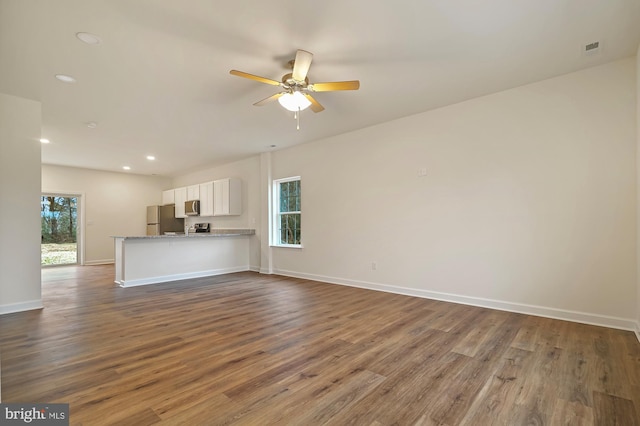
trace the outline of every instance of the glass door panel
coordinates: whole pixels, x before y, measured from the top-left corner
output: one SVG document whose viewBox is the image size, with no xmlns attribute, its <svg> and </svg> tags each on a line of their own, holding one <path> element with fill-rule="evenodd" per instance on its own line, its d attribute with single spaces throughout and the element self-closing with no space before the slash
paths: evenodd
<svg viewBox="0 0 640 426">
<path fill-rule="evenodd" d="M 41 266 L 77 264 L 78 260 L 77 227 L 78 198 L 71 196 L 43 195 L 41 199 Z"/>
</svg>

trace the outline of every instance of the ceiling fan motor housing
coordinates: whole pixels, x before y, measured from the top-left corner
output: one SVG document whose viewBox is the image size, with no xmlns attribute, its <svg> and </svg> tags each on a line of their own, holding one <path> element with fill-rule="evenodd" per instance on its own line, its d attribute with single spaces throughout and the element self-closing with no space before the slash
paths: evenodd
<svg viewBox="0 0 640 426">
<path fill-rule="evenodd" d="M 306 76 L 304 81 L 296 81 L 293 77 L 292 73 L 288 73 L 283 76 L 282 79 L 283 84 L 288 88 L 292 88 L 296 87 L 300 89 L 304 89 L 308 86 L 309 80 Z"/>
</svg>

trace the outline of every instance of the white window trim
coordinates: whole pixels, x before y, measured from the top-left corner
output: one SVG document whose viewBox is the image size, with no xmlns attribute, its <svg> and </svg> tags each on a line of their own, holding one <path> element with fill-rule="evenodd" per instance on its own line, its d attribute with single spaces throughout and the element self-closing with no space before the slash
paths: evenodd
<svg viewBox="0 0 640 426">
<path fill-rule="evenodd" d="M 301 186 L 301 176 L 294 176 L 285 178 L 272 180 L 272 192 L 273 200 L 272 204 L 273 208 L 272 215 L 272 228 L 270 247 L 289 248 L 299 249 L 303 248 L 302 239 L 302 227 L 301 230 L 301 237 L 300 244 L 282 244 L 278 243 L 279 239 L 279 231 L 278 233 L 280 211 L 279 210 L 280 202 L 279 204 L 280 199 L 279 184 L 294 181 L 300 181 Z M 301 209 L 300 211 L 285 212 L 291 214 L 298 214 L 302 215 Z"/>
</svg>

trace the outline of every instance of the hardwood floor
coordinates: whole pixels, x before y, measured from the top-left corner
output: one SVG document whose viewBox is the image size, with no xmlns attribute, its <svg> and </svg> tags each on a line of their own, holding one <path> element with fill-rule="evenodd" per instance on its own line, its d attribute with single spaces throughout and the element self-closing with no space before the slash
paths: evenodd
<svg viewBox="0 0 640 426">
<path fill-rule="evenodd" d="M 321 425 L 640 425 L 640 345 L 633 333 L 624 331 L 284 277 L 244 273 L 124 289 L 113 286 L 113 265 L 51 268 L 43 271 L 44 310 L 0 316 L 0 342 L 2 346 L 2 395 L 4 402 L 70 402 L 71 424 L 165 425 Z"/>
</svg>

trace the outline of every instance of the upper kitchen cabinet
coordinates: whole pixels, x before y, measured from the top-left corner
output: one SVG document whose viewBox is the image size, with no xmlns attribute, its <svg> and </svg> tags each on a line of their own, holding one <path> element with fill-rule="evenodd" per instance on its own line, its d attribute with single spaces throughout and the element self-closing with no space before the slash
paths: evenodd
<svg viewBox="0 0 640 426">
<path fill-rule="evenodd" d="M 166 190 L 162 192 L 162 205 L 166 205 L 175 204 L 175 191 L 176 190 L 172 189 L 170 190 Z"/>
<path fill-rule="evenodd" d="M 187 187 L 187 201 L 196 200 L 200 200 L 200 185 L 196 184 L 197 185 L 191 185 Z"/>
<path fill-rule="evenodd" d="M 213 215 L 216 216 L 241 215 L 242 211 L 242 183 L 240 179 L 234 178 L 228 178 L 224 179 L 213 181 L 214 189 L 214 201 L 213 206 L 214 210 Z"/>
<path fill-rule="evenodd" d="M 214 216 L 214 181 L 199 184 L 200 206 L 200 216 Z"/>
<path fill-rule="evenodd" d="M 181 188 L 177 188 L 174 190 L 175 212 L 175 218 L 186 218 L 185 209 L 185 203 L 187 200 L 187 190 L 186 186 Z"/>
</svg>

